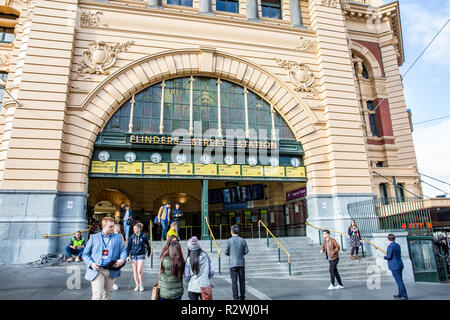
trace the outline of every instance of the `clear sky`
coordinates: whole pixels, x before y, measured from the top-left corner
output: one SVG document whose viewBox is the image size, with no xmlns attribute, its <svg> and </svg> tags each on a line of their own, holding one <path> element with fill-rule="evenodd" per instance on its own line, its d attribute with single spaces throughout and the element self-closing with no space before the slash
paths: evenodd
<svg viewBox="0 0 450 320">
<path fill-rule="evenodd" d="M 404 78 L 404 90 L 407 108 L 411 109 L 414 126 L 413 136 L 419 168 L 419 172 L 450 182 L 450 22 L 436 39 L 426 52 Z M 402 28 L 405 56 L 405 61 L 399 72 L 403 75 L 450 17 L 450 0 L 399 0 L 402 23 Z M 423 177 L 424 181 L 429 182 L 450 194 L 450 186 Z M 422 184 L 425 195 L 432 197 L 444 193 Z M 420 124 L 416 123 L 449 115 L 446 119 Z"/>
</svg>

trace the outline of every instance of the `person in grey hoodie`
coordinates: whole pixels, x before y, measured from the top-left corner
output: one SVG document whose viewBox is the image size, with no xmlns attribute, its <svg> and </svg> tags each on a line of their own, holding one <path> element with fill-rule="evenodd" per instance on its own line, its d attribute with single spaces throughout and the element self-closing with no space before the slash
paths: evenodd
<svg viewBox="0 0 450 320">
<path fill-rule="evenodd" d="M 233 296 L 234 300 L 245 300 L 245 261 L 244 256 L 249 252 L 246 240 L 238 236 L 240 230 L 238 225 L 233 225 L 231 228 L 231 233 L 232 237 L 227 240 L 227 246 L 225 254 L 230 257 L 229 262 L 230 271 L 230 275 L 232 282 L 232 286 Z M 239 278 L 239 287 L 240 295 L 239 297 L 237 282 Z"/>
<path fill-rule="evenodd" d="M 201 249 L 197 237 L 193 236 L 188 242 L 188 257 L 186 261 L 184 274 L 185 280 L 188 284 L 188 298 L 191 300 L 196 300 L 201 299 L 201 291 L 200 287 L 206 287 L 210 285 L 209 281 L 214 275 L 214 267 L 211 259 L 208 254 Z"/>
</svg>

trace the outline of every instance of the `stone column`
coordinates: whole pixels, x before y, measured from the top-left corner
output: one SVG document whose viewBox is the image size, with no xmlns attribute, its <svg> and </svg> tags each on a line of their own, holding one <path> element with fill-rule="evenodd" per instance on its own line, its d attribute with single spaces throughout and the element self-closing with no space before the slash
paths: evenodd
<svg viewBox="0 0 450 320">
<path fill-rule="evenodd" d="M 299 0 L 289 0 L 290 10 L 290 17 L 292 26 L 297 27 L 303 27 L 300 5 Z"/>
<path fill-rule="evenodd" d="M 199 7 L 199 13 L 201 14 L 205 14 L 212 15 L 211 8 L 211 0 L 200 0 Z"/>
<path fill-rule="evenodd" d="M 258 17 L 258 9 L 257 0 L 247 0 L 247 19 L 250 20 L 259 20 Z"/>
</svg>

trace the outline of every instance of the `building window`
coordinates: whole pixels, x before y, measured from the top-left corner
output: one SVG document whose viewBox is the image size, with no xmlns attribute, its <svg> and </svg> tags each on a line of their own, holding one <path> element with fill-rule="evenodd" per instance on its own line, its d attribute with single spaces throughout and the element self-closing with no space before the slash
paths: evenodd
<svg viewBox="0 0 450 320">
<path fill-rule="evenodd" d="M 405 202 L 404 184 L 396 184 L 397 193 L 398 197 L 397 202 Z"/>
<path fill-rule="evenodd" d="M 246 118 L 248 118 L 249 129 L 254 129 L 257 134 L 262 134 L 261 129 L 266 130 L 267 138 L 270 139 L 272 128 L 278 129 L 279 139 L 295 141 L 295 137 L 288 125 L 277 112 L 272 113 L 271 105 L 261 97 L 249 90 L 245 93 L 245 87 L 220 79 L 220 94 L 218 90 L 218 78 L 196 77 L 182 77 L 164 81 L 164 91 L 161 83 L 153 85 L 134 95 L 134 104 L 133 98 L 128 100 L 111 118 L 105 127 L 104 132 L 129 132 L 129 127 L 132 123 L 132 132 L 146 134 L 160 134 L 161 114 L 163 115 L 163 133 L 169 135 L 179 128 L 190 132 L 190 116 L 192 111 L 192 125 L 200 121 L 202 126 L 202 133 L 209 129 L 214 129 L 210 132 L 213 136 L 221 127 L 222 135 L 226 137 L 227 129 L 235 130 L 240 129 L 242 135 L 246 130 Z M 163 110 L 161 110 L 161 102 L 163 92 L 164 103 Z M 220 95 L 220 125 L 219 122 L 219 93 Z M 247 108 L 244 100 L 247 94 Z M 130 114 L 134 118 L 130 122 Z M 250 130 L 251 136 L 254 130 Z"/>
<path fill-rule="evenodd" d="M 2 28 L 4 27 L 0 28 L 0 42 L 3 43 L 12 43 L 14 40 L 14 29 L 12 28 Z"/>
<path fill-rule="evenodd" d="M 384 165 L 384 163 L 380 161 L 379 161 L 377 162 L 376 163 L 376 167 L 383 167 Z"/>
<path fill-rule="evenodd" d="M 261 4 L 262 10 L 262 16 L 268 18 L 278 19 L 282 19 L 281 6 L 281 1 L 279 0 L 262 0 Z"/>
<path fill-rule="evenodd" d="M 373 137 L 379 137 L 378 126 L 376 116 L 376 112 L 374 112 L 374 107 L 375 109 L 374 102 L 375 101 L 367 101 L 367 108 L 370 112 L 369 113 L 369 121 L 371 133 Z"/>
<path fill-rule="evenodd" d="M 379 187 L 380 199 L 382 204 L 387 205 L 388 203 L 388 198 L 387 187 L 386 183 L 380 183 Z"/>
<path fill-rule="evenodd" d="M 238 11 L 239 4 L 238 0 L 216 0 L 216 10 L 219 11 L 224 11 L 234 13 L 238 13 L 239 9 Z"/>
<path fill-rule="evenodd" d="M 167 0 L 167 4 L 172 5 L 186 6 L 191 7 L 193 6 L 192 1 L 193 0 Z"/>
<path fill-rule="evenodd" d="M 0 79 L 6 84 L 8 76 L 8 73 L 4 72 L 0 72 Z M 3 85 L 0 85 L 0 103 L 3 102 L 4 94 L 4 89 Z"/>
</svg>

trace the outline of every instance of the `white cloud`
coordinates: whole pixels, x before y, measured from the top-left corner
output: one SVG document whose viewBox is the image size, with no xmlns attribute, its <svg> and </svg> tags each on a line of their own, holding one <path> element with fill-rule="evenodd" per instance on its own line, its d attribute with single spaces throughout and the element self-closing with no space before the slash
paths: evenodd
<svg viewBox="0 0 450 320">
<path fill-rule="evenodd" d="M 423 127 L 419 126 L 413 129 L 413 137 L 418 164 L 420 172 L 433 177 L 450 183 L 450 118 L 433 126 Z M 432 197 L 442 193 L 440 191 L 426 185 L 427 184 L 422 184 L 424 194 Z M 450 187 L 438 182 L 423 177 L 423 180 L 434 185 L 450 194 Z"/>
<path fill-rule="evenodd" d="M 402 21 L 404 41 L 420 48 L 420 52 L 425 48 L 449 18 L 450 14 L 450 1 L 445 0 L 437 2 L 435 1 L 419 1 L 403 0 L 399 2 L 402 15 Z M 434 41 L 422 58 L 425 62 L 436 65 L 444 66 L 450 69 L 450 59 L 448 59 L 448 52 L 450 52 L 450 22 Z M 433 7 L 430 3 L 435 4 Z"/>
</svg>

